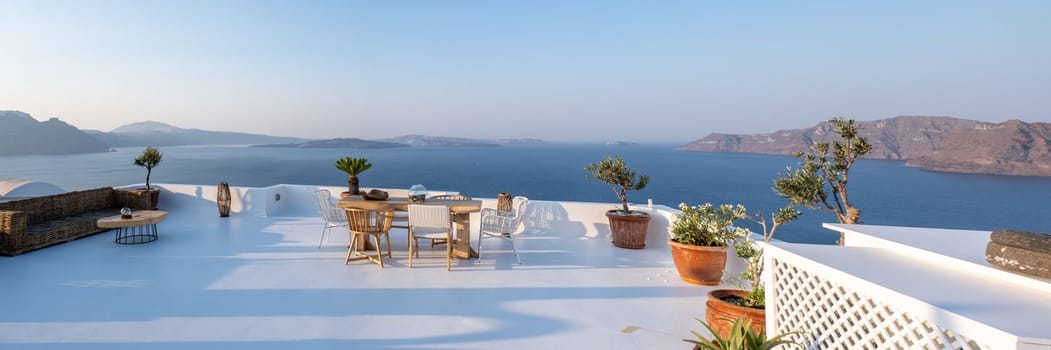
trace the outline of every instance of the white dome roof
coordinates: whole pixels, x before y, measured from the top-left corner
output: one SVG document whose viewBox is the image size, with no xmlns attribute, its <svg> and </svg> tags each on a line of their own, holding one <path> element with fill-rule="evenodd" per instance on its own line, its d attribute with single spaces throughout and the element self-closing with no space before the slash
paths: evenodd
<svg viewBox="0 0 1051 350">
<path fill-rule="evenodd" d="M 0 178 L 0 197 L 26 197 L 43 196 L 63 193 L 67 192 L 63 189 L 50 183 L 18 179 Z"/>
</svg>

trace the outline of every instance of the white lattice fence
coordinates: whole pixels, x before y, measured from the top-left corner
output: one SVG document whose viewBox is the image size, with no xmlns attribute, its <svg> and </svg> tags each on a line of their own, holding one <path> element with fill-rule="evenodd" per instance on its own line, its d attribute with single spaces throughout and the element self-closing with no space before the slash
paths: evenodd
<svg viewBox="0 0 1051 350">
<path fill-rule="evenodd" d="M 767 305 L 773 305 L 773 315 L 767 315 L 768 319 L 773 318 L 775 334 L 790 331 L 804 331 L 797 339 L 812 349 L 991 349 L 989 345 L 983 345 L 954 332 L 913 316 L 856 290 L 842 286 L 813 272 L 781 259 L 772 258 L 766 261 L 773 266 L 768 266 L 773 290 L 767 296 L 774 298 L 772 303 L 768 298 Z"/>
</svg>

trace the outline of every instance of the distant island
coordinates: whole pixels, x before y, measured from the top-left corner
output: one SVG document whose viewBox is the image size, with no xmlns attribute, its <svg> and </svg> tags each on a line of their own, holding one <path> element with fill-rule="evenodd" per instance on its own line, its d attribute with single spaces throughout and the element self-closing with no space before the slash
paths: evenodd
<svg viewBox="0 0 1051 350">
<path fill-rule="evenodd" d="M 631 142 L 621 141 L 607 141 L 605 145 L 608 147 L 627 147 L 640 146 L 640 144 Z"/>
<path fill-rule="evenodd" d="M 500 145 L 494 141 L 463 138 L 443 137 L 420 135 L 406 135 L 397 137 L 382 139 L 378 139 L 378 141 L 401 143 L 415 147 L 497 147 Z"/>
<path fill-rule="evenodd" d="M 50 155 L 107 152 L 111 148 L 108 144 L 56 118 L 41 122 L 36 120 L 28 114 L 20 111 L 0 111 L 0 156 L 9 155 Z"/>
<path fill-rule="evenodd" d="M 862 134 L 874 147 L 865 158 L 880 159 L 905 160 L 907 166 L 934 171 L 1006 175 L 1051 176 L 1051 123 L 1029 123 L 1018 120 L 1010 120 L 999 123 L 992 123 L 948 117 L 900 116 L 881 120 L 858 122 L 862 127 Z M 731 152 L 789 155 L 796 151 L 805 151 L 813 141 L 829 141 L 834 134 L 833 129 L 824 122 L 816 126 L 805 129 L 782 130 L 765 134 L 729 134 L 713 133 L 676 149 L 688 151 Z"/>
<path fill-rule="evenodd" d="M 418 147 L 460 147 L 464 148 L 475 147 L 497 147 L 510 144 L 541 144 L 547 142 L 536 139 L 507 139 L 491 140 L 418 135 L 406 135 L 397 137 L 372 140 L 356 138 L 341 138 L 281 144 L 268 144 L 254 146 L 260 147 L 305 148 L 341 148 L 364 149 L 387 148 Z"/>
<path fill-rule="evenodd" d="M 96 130 L 81 130 L 55 118 L 40 123 L 28 114 L 20 111 L 0 111 L 0 155 L 70 154 L 104 152 L 110 151 L 111 147 L 124 147 L 210 145 L 248 145 L 257 147 L 286 148 L 342 148 L 365 149 L 417 147 L 498 147 L 506 145 L 546 144 L 546 141 L 532 138 L 480 139 L 419 135 L 406 135 L 387 139 L 369 140 L 357 138 L 339 138 L 324 140 L 314 140 L 292 137 L 274 136 L 248 133 L 181 128 L 156 121 L 144 121 L 124 125 L 107 132 Z"/>
<path fill-rule="evenodd" d="M 357 138 L 338 138 L 334 139 L 309 141 L 297 143 L 271 144 L 255 145 L 251 147 L 291 148 L 339 148 L 370 149 L 401 148 L 410 146 L 406 144 L 389 142 L 365 140 Z"/>
<path fill-rule="evenodd" d="M 122 126 L 107 132 L 85 130 L 89 133 L 114 147 L 174 146 L 191 145 L 241 145 L 306 142 L 308 139 L 222 131 L 213 131 L 197 129 L 186 129 L 155 121 L 143 121 Z"/>
<path fill-rule="evenodd" d="M 993 123 L 949 117 L 915 116 L 901 116 L 892 118 L 860 122 L 862 134 L 874 146 L 866 158 L 905 161 L 905 165 L 931 171 L 1026 176 L 1051 176 L 1051 123 L 1030 123 L 1015 119 Z M 548 142 L 537 139 L 477 139 L 421 135 L 415 134 L 383 139 L 340 138 L 320 140 L 220 131 L 181 128 L 154 121 L 132 123 L 107 132 L 79 129 L 56 118 L 40 121 L 21 111 L 0 111 L 0 156 L 21 155 L 51 155 L 107 152 L 112 147 L 172 146 L 193 145 L 254 145 L 258 147 L 375 149 L 417 147 L 499 147 L 503 145 L 543 144 Z M 785 155 L 807 150 L 813 141 L 829 141 L 835 132 L 826 122 L 809 128 L 785 130 L 762 134 L 732 134 L 714 133 L 676 148 L 683 151 L 734 152 Z M 610 141 L 605 144 L 611 147 L 638 146 L 624 141 Z"/>
</svg>

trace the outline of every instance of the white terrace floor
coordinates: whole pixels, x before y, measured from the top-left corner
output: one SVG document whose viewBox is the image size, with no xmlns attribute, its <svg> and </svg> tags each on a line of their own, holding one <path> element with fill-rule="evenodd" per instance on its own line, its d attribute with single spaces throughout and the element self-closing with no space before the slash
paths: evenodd
<svg viewBox="0 0 1051 350">
<path fill-rule="evenodd" d="M 114 244 L 112 231 L 11 258 L 0 258 L 0 349 L 158 349 L 181 348 L 312 349 L 316 348 L 499 349 L 575 348 L 667 349 L 688 347 L 680 340 L 701 327 L 693 318 L 703 318 L 706 288 L 679 281 L 662 238 L 650 239 L 646 250 L 627 250 L 613 247 L 605 237 L 587 237 L 584 230 L 526 230 L 515 237 L 525 265 L 514 265 L 507 241 L 486 239 L 482 260 L 454 261 L 453 272 L 445 272 L 443 250 L 423 250 L 415 268 L 408 269 L 405 230 L 393 230 L 394 256 L 385 269 L 362 260 L 344 266 L 347 231 L 338 230 L 333 240 L 317 248 L 323 221 L 312 215 L 271 216 L 240 214 L 221 220 L 210 200 L 167 200 L 170 218 L 159 226 L 160 238 L 152 243 L 129 246 Z M 295 203 L 312 210 L 313 203 Z M 561 208 L 563 203 L 547 202 L 549 206 Z M 627 327 L 641 327 L 633 332 L 622 332 Z"/>
</svg>

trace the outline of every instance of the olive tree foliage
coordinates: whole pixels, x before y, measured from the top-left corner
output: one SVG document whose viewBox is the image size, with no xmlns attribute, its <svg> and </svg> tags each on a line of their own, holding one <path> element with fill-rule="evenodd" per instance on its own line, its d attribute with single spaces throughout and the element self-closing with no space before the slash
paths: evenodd
<svg viewBox="0 0 1051 350">
<path fill-rule="evenodd" d="M 764 250 L 755 242 L 745 235 L 744 239 L 737 240 L 734 245 L 737 257 L 745 261 L 747 268 L 738 275 L 735 280 L 730 280 L 740 288 L 748 291 L 748 297 L 743 300 L 741 306 L 759 308 L 765 308 L 765 287 L 761 280 L 764 269 L 763 256 Z M 770 226 L 762 213 L 757 212 L 753 215 L 748 215 L 745 219 L 758 223 L 762 227 L 764 242 L 770 242 L 779 227 L 798 218 L 802 213 L 796 209 L 797 205 L 790 202 L 784 207 L 778 209 L 771 217 Z M 743 285 L 746 280 L 748 285 Z"/>
<path fill-rule="evenodd" d="M 828 121 L 840 138 L 829 142 L 814 142 L 809 153 L 798 152 L 794 155 L 801 160 L 798 169 L 788 168 L 784 174 L 778 174 L 773 183 L 774 192 L 789 201 L 784 207 L 780 208 L 770 216 L 770 222 L 760 212 L 746 218 L 762 226 L 764 241 L 769 242 L 781 225 L 796 220 L 802 213 L 795 208 L 803 206 L 813 209 L 833 211 L 839 222 L 853 224 L 859 223 L 860 210 L 851 204 L 847 190 L 849 171 L 856 161 L 871 150 L 871 146 L 859 133 L 861 128 L 852 120 L 837 118 Z M 765 292 L 761 279 L 764 270 L 763 257 L 763 249 L 748 238 L 737 241 L 735 245 L 736 255 L 747 263 L 747 269 L 740 274 L 734 282 L 750 293 L 742 306 L 764 308 Z M 750 288 L 745 288 L 742 281 L 747 281 Z"/>
<path fill-rule="evenodd" d="M 847 224 L 860 224 L 860 209 L 852 206 L 848 192 L 849 172 L 856 161 L 869 152 L 872 147 L 860 134 L 860 127 L 854 120 L 836 118 L 828 121 L 839 138 L 829 142 L 814 141 L 809 152 L 797 152 L 793 155 L 800 159 L 799 167 L 795 170 L 788 168 L 787 173 L 779 176 L 774 182 L 774 191 L 790 200 L 790 204 L 806 206 L 811 209 L 826 210 L 835 213 L 839 222 Z"/>
<path fill-rule="evenodd" d="M 150 191 L 150 178 L 152 173 L 152 169 L 159 165 L 163 158 L 163 154 L 156 148 L 149 146 L 139 155 L 134 160 L 134 165 L 143 167 L 147 170 L 145 181 L 146 189 Z"/>
<path fill-rule="evenodd" d="M 617 195 L 622 205 L 621 212 L 626 214 L 630 212 L 628 204 L 627 191 L 632 190 L 640 190 L 646 187 L 649 181 L 649 177 L 645 175 L 638 175 L 633 171 L 628 168 L 622 157 L 618 155 L 617 157 L 610 156 L 600 162 L 586 165 L 585 168 L 589 176 L 610 185 L 615 194 Z"/>
</svg>

